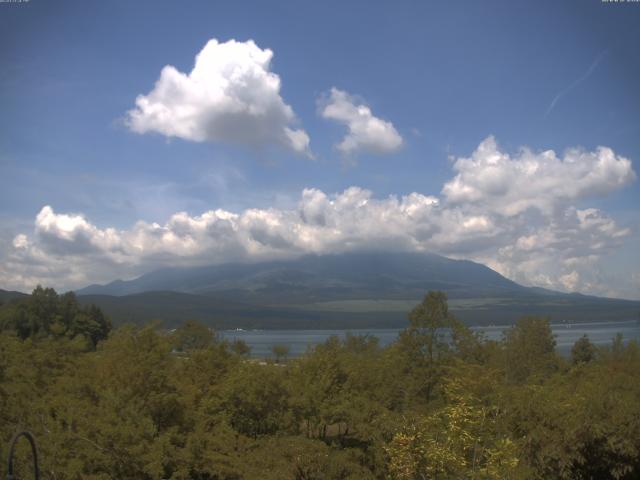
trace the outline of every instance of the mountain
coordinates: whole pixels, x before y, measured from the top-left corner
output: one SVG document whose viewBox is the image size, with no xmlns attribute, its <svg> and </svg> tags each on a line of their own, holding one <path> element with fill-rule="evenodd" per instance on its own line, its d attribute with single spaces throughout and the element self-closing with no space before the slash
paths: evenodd
<svg viewBox="0 0 640 480">
<path fill-rule="evenodd" d="M 27 297 L 28 295 L 24 293 L 15 291 L 8 291 L 0 289 L 0 304 L 8 302 L 12 300 Z"/>
<path fill-rule="evenodd" d="M 405 323 L 406 313 L 384 311 L 380 312 L 349 312 L 280 307 L 243 304 L 221 301 L 212 297 L 175 292 L 161 291 L 154 291 L 124 296 L 94 295 L 84 295 L 77 297 L 82 305 L 93 304 L 99 306 L 112 320 L 116 325 L 124 323 L 143 324 L 159 321 L 167 328 L 177 327 L 185 320 L 198 320 L 217 329 L 298 329 L 381 328 L 401 326 Z"/>
<path fill-rule="evenodd" d="M 453 298 L 500 294 L 506 292 L 525 292 L 524 288 L 483 265 L 465 260 L 454 260 L 431 254 L 403 253 L 352 253 L 335 255 L 309 255 L 295 260 L 266 262 L 250 264 L 226 264 L 217 266 L 169 268 L 152 272 L 130 281 L 119 280 L 105 285 L 93 285 L 77 291 L 78 295 L 96 294 L 122 296 L 152 291 L 171 291 L 210 296 L 249 303 L 264 304 L 283 304 L 353 299 L 411 299 L 420 297 L 428 290 L 444 290 Z"/>
<path fill-rule="evenodd" d="M 125 322 L 143 323 L 156 319 L 171 327 L 186 319 L 200 320 L 218 328 L 353 328 L 398 327 L 406 325 L 408 311 L 430 290 L 442 290 L 448 293 L 450 308 L 457 316 L 469 324 L 507 324 L 526 314 L 550 316 L 553 322 L 599 321 L 636 319 L 640 310 L 640 302 L 601 298 L 521 286 L 483 265 L 466 260 L 454 260 L 431 254 L 403 253 L 349 253 L 336 255 L 310 255 L 295 260 L 263 262 L 251 264 L 232 263 L 217 266 L 170 268 L 158 270 L 129 281 L 120 280 L 104 285 L 92 285 L 76 292 L 81 302 L 98 304 L 116 323 Z"/>
</svg>

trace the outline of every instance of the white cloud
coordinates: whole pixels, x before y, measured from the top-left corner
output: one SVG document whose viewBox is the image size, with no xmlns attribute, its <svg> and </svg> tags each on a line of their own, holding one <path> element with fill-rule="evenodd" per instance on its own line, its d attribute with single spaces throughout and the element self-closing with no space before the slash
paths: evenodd
<svg viewBox="0 0 640 480">
<path fill-rule="evenodd" d="M 514 157 L 500 150 L 494 138 L 490 137 L 482 142 L 470 158 L 461 158 L 456 160 L 453 167 L 458 174 L 444 185 L 442 192 L 448 201 L 455 204 L 474 204 L 506 216 L 519 215 L 531 207 L 549 215 L 556 207 L 565 207 L 572 201 L 582 198 L 609 193 L 630 183 L 636 179 L 630 160 L 616 155 L 610 148 L 598 147 L 593 153 L 577 149 L 568 150 L 562 158 L 558 158 L 553 150 L 536 153 L 524 147 Z"/>
<path fill-rule="evenodd" d="M 12 243 L 14 248 L 18 250 L 24 249 L 28 247 L 29 243 L 28 237 L 26 235 L 22 234 L 18 234 L 14 239 Z"/>
<path fill-rule="evenodd" d="M 391 122 L 386 121 L 374 116 L 370 108 L 360 100 L 344 91 L 332 87 L 329 97 L 321 100 L 320 113 L 323 118 L 334 120 L 346 126 L 348 131 L 344 139 L 335 147 L 345 155 L 353 155 L 363 151 L 375 154 L 387 154 L 398 150 L 403 145 L 403 140 Z"/>
<path fill-rule="evenodd" d="M 526 222 L 522 225 L 512 224 L 508 242 L 489 254 L 490 258 L 480 256 L 488 265 L 512 279 L 521 283 L 562 290 L 605 295 L 609 295 L 611 286 L 607 286 L 599 268 L 600 260 L 620 248 L 624 239 L 631 233 L 629 229 L 618 226 L 615 221 L 598 209 L 581 210 L 571 206 L 565 210 L 557 213 L 552 216 L 535 219 L 525 215 L 520 216 Z"/>
<path fill-rule="evenodd" d="M 170 65 L 164 67 L 152 91 L 146 95 L 139 95 L 136 100 L 136 107 L 128 112 L 126 122 L 130 129 L 141 134 L 152 132 L 198 142 L 226 142 L 254 146 L 279 145 L 298 153 L 310 155 L 309 137 L 304 130 L 295 128 L 296 118 L 292 108 L 284 102 L 280 94 L 281 83 L 278 75 L 270 71 L 270 64 L 273 54 L 272 50 L 259 48 L 252 40 L 241 42 L 233 40 L 221 43 L 212 38 L 196 57 L 194 69 L 186 75 Z"/>
<path fill-rule="evenodd" d="M 376 198 L 372 192 L 358 187 L 351 187 L 340 193 L 330 194 L 314 188 L 303 189 L 296 208 L 255 208 L 237 212 L 213 210 L 194 216 L 181 212 L 174 214 L 163 224 L 140 222 L 125 230 L 98 227 L 82 215 L 58 213 L 46 205 L 36 217 L 33 233 L 16 235 L 0 266 L 0 278 L 4 288 L 28 289 L 39 283 L 67 288 L 134 276 L 159 267 L 173 265 L 196 265 L 295 257 L 305 253 L 332 253 L 366 249 L 426 251 L 482 262 L 517 282 L 569 291 L 609 295 L 615 294 L 601 268 L 602 260 L 620 247 L 631 232 L 600 209 L 575 207 L 568 202 L 618 189 L 636 177 L 629 162 L 604 147 L 592 152 L 569 153 L 560 161 L 553 152 L 534 153 L 524 150 L 512 158 L 498 149 L 492 139 L 487 139 L 469 159 L 460 159 L 455 164 L 456 175 L 443 189 L 443 198 L 413 192 L 407 195 Z M 517 188 L 522 190 L 521 203 L 517 204 Z"/>
<path fill-rule="evenodd" d="M 566 290 L 571 291 L 575 291 L 578 285 L 580 285 L 580 277 L 579 273 L 574 270 L 564 275 L 560 276 L 559 280 L 565 288 Z"/>
</svg>

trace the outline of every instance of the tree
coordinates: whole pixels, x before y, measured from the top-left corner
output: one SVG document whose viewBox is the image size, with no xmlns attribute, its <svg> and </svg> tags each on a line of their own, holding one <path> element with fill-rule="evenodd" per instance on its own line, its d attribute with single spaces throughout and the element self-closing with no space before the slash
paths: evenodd
<svg viewBox="0 0 640 480">
<path fill-rule="evenodd" d="M 557 370 L 559 366 L 559 359 L 555 349 L 556 343 L 548 319 L 530 316 L 526 316 L 518 320 L 516 324 L 506 331 L 503 341 L 505 352 L 505 363 L 507 378 L 510 382 L 518 383 L 523 382 L 533 375 L 545 377 Z"/>
<path fill-rule="evenodd" d="M 272 346 L 272 353 L 275 355 L 276 359 L 276 363 L 280 363 L 281 360 L 286 358 L 290 351 L 290 346 L 281 344 L 277 344 Z"/>
<path fill-rule="evenodd" d="M 579 339 L 575 342 L 573 346 L 571 351 L 572 363 L 576 365 L 583 363 L 587 363 L 593 361 L 596 357 L 597 353 L 597 349 L 593 343 L 589 340 L 586 334 Z"/>
<path fill-rule="evenodd" d="M 243 357 L 249 355 L 251 351 L 251 347 L 242 339 L 234 339 L 230 346 L 231 351 L 238 355 Z"/>
<path fill-rule="evenodd" d="M 466 387 L 459 379 L 453 378 L 447 380 L 444 386 L 444 395 L 447 400 L 446 405 L 429 415 L 418 415 L 405 418 L 401 428 L 385 447 L 392 479 L 401 480 L 408 480 L 434 478 L 458 479 L 493 478 L 512 478 L 518 465 L 517 450 L 514 441 L 500 431 L 499 424 L 500 415 L 494 409 L 486 406 L 470 392 L 465 391 Z"/>
<path fill-rule="evenodd" d="M 65 338 L 84 337 L 90 344 L 91 348 L 95 348 L 98 342 L 107 338 L 112 327 L 109 319 L 96 305 L 82 306 L 72 291 L 58 296 L 54 289 L 37 286 L 29 297 L 12 302 L 0 308 L 0 330 L 12 331 L 21 339 L 31 338 L 35 339 L 47 337 Z"/>
<path fill-rule="evenodd" d="M 215 338 L 213 333 L 209 327 L 199 322 L 191 320 L 187 320 L 178 328 L 172 333 L 172 343 L 175 349 L 179 351 L 188 351 L 207 348 L 213 344 Z"/>
<path fill-rule="evenodd" d="M 254 439 L 259 436 L 273 434 L 279 431 L 286 430 L 290 425 L 290 418 L 288 418 L 288 393 L 284 380 L 284 369 L 278 368 L 272 365 L 262 365 L 258 366 L 244 362 L 230 374 L 224 387 L 222 408 L 229 417 L 230 424 L 236 431 Z"/>
<path fill-rule="evenodd" d="M 449 313 L 446 293 L 438 291 L 429 291 L 421 302 L 409 314 L 410 326 L 399 335 L 399 346 L 406 356 L 407 369 L 411 372 L 410 378 L 411 388 L 417 387 L 418 392 L 424 394 L 427 401 L 431 400 L 436 386 L 444 374 L 444 365 L 452 350 L 449 340 L 453 332 L 461 328 L 461 324 Z"/>
</svg>

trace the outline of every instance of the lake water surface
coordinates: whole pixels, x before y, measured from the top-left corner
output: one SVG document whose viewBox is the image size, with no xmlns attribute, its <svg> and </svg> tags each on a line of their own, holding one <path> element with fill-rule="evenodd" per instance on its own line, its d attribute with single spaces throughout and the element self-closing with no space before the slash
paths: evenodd
<svg viewBox="0 0 640 480">
<path fill-rule="evenodd" d="M 396 340 L 401 329 L 354 329 L 348 330 L 337 329 L 333 330 L 226 330 L 219 332 L 223 338 L 229 340 L 240 339 L 246 342 L 251 348 L 251 356 L 257 358 L 273 357 L 271 349 L 275 345 L 287 345 L 290 350 L 289 357 L 301 356 L 310 348 L 325 341 L 331 336 L 337 336 L 343 338 L 349 333 L 356 335 L 369 335 L 377 337 L 381 346 L 388 345 Z M 625 341 L 634 340 L 640 341 L 640 324 L 635 320 L 627 321 L 590 323 L 558 324 L 551 324 L 553 333 L 556 337 L 558 351 L 564 355 L 568 355 L 573 345 L 577 339 L 586 334 L 593 343 L 600 346 L 610 344 L 612 340 L 618 333 L 622 334 Z M 502 333 L 509 326 L 490 326 L 488 327 L 471 327 L 476 331 L 483 331 L 487 338 L 495 340 L 502 338 Z"/>
</svg>

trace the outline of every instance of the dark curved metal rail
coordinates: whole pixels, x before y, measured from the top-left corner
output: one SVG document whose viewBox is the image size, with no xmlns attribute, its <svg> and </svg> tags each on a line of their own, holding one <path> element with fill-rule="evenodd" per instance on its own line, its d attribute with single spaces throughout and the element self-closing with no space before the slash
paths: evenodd
<svg viewBox="0 0 640 480">
<path fill-rule="evenodd" d="M 24 436 L 29 442 L 31 446 L 33 457 L 33 465 L 35 477 L 36 480 L 39 480 L 40 478 L 38 463 L 37 449 L 34 437 L 29 431 L 23 431 L 16 434 L 12 439 L 10 444 L 10 448 L 8 460 L 8 469 L 7 480 L 16 480 L 16 477 L 14 475 L 14 464 L 13 464 L 15 449 L 17 442 L 21 436 Z"/>
</svg>

